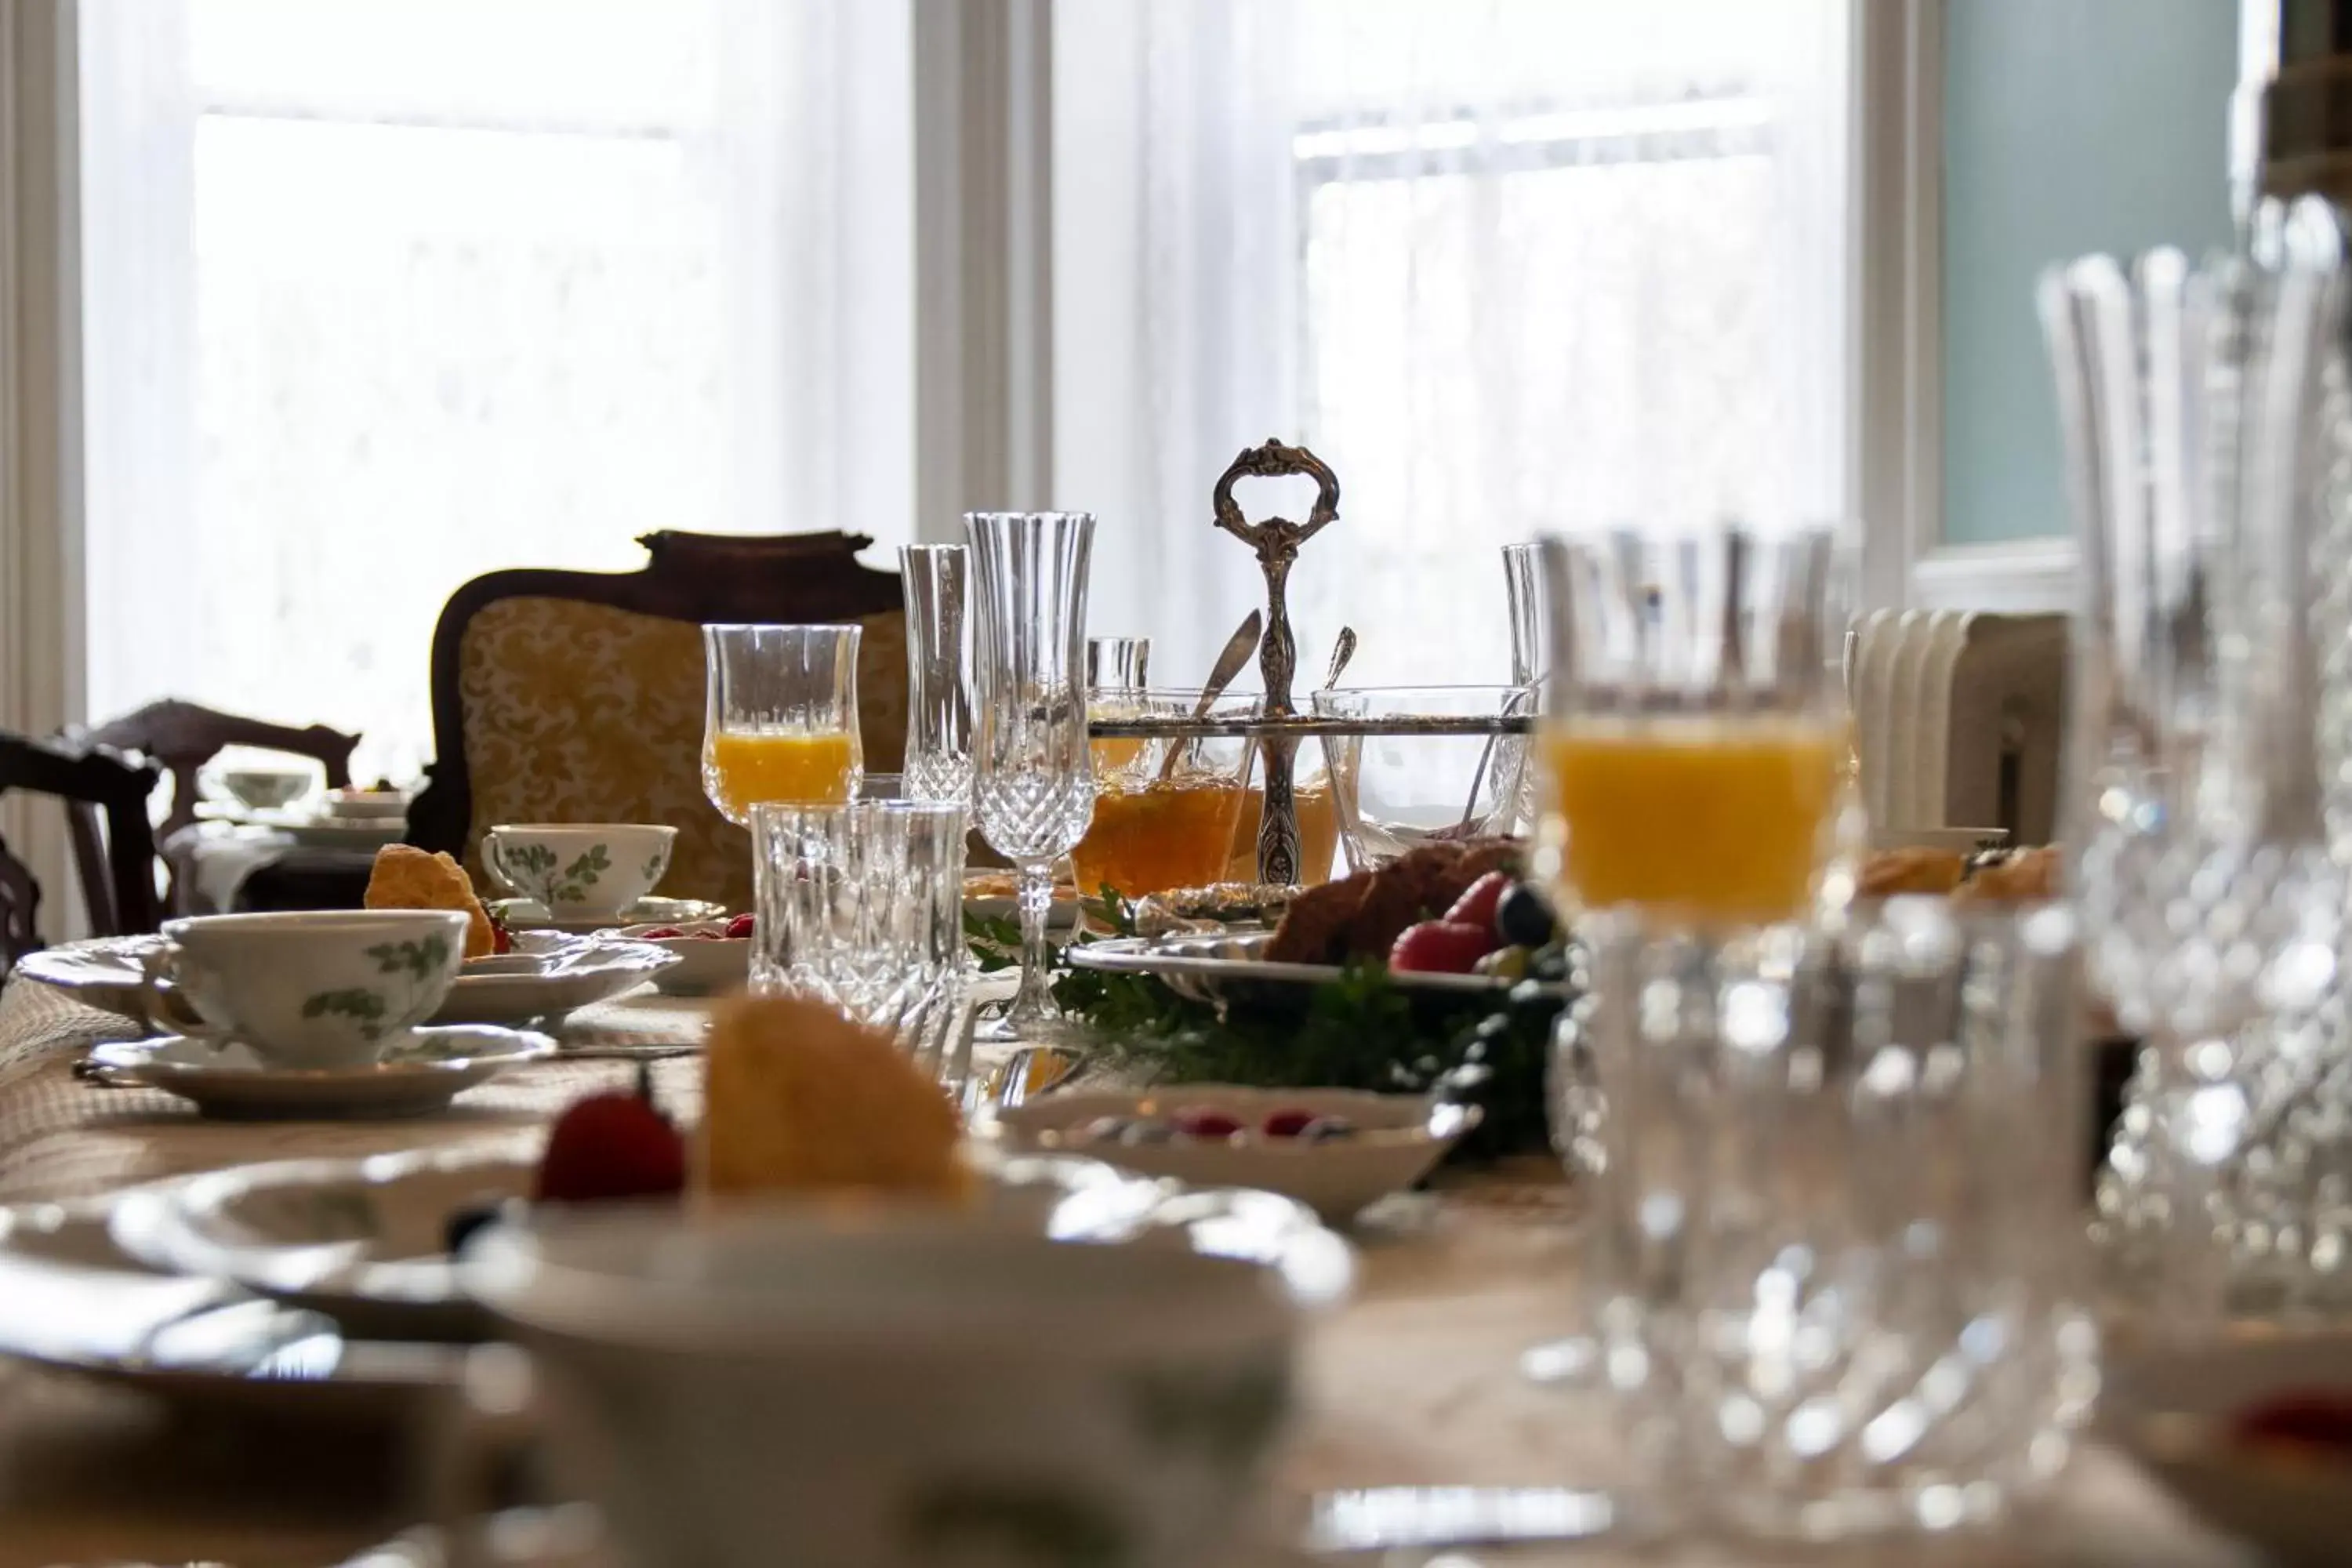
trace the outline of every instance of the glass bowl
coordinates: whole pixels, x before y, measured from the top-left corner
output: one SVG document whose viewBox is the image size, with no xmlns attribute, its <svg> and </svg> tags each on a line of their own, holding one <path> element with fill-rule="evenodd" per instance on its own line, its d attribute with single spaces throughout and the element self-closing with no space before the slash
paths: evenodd
<svg viewBox="0 0 2352 1568">
<path fill-rule="evenodd" d="M 1221 880 L 1228 862 L 1256 746 L 1249 737 L 1097 738 L 1089 742 L 1097 783 L 1093 816 L 1085 836 L 1071 852 L 1075 879 L 1081 897 L 1093 897 L 1106 885 L 1128 900 L 1173 889 L 1203 887 Z M 1188 718 L 1200 707 L 1200 689 L 1152 689 L 1097 693 L 1089 701 L 1090 715 L 1097 718 Z M 1212 719 L 1246 719 L 1260 711 L 1257 700 L 1225 698 L 1209 708 Z"/>
<path fill-rule="evenodd" d="M 1385 865 L 1423 842 L 1507 836 L 1519 826 L 1522 776 L 1527 765 L 1528 741 L 1521 735 L 1416 735 L 1326 738 L 1324 744 L 1343 851 L 1351 872 Z M 1465 685 L 1327 689 L 1312 694 L 1316 715 L 1334 718 L 1499 717 L 1534 712 L 1532 687 Z"/>
</svg>

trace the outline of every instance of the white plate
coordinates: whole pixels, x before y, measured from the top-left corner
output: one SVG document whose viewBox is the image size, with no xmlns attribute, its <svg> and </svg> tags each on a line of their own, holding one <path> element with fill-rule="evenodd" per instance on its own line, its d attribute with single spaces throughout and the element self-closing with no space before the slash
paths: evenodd
<svg viewBox="0 0 2352 1568">
<path fill-rule="evenodd" d="M 654 984 L 663 994 L 676 995 L 703 995 L 741 989 L 747 983 L 751 940 L 724 938 L 727 921 L 694 921 L 675 928 L 656 922 L 622 928 L 619 936 L 662 952 L 676 961 L 654 975 Z M 650 938 L 645 932 L 676 928 L 687 934 L 667 938 Z"/>
<path fill-rule="evenodd" d="M 1063 955 L 1074 966 L 1108 972 L 1151 974 L 1188 999 L 1211 1003 L 1232 999 L 1237 987 L 1263 986 L 1309 987 L 1339 980 L 1347 973 L 1339 966 L 1268 961 L 1258 956 L 1274 937 L 1268 931 L 1145 938 L 1118 938 L 1071 945 Z M 1393 971 L 1388 978 L 1401 988 L 1465 994 L 1507 991 L 1520 982 L 1502 976 Z"/>
<path fill-rule="evenodd" d="M 412 1029 L 376 1063 L 344 1068 L 285 1068 L 264 1065 L 244 1044 L 218 1044 L 176 1036 L 94 1046 L 88 1058 L 119 1080 L 156 1088 L 190 1100 L 205 1115 L 241 1119 L 388 1117 L 414 1115 L 442 1109 L 457 1093 L 508 1068 L 553 1054 L 556 1042 L 544 1035 L 483 1025 Z"/>
<path fill-rule="evenodd" d="M 134 1263 L 110 1238 L 106 1214 L 95 1206 L 29 1205 L 0 1209 L 0 1353 L 204 1408 L 264 1411 L 281 1416 L 416 1417 L 419 1397 L 445 1398 L 461 1365 L 460 1353 L 446 1346 L 378 1343 L 346 1338 L 331 1319 L 258 1298 L 220 1279 L 155 1274 Z"/>
<path fill-rule="evenodd" d="M 2206 1522 L 2258 1548 L 2278 1568 L 2339 1568 L 2352 1558 L 2352 1453 L 2284 1455 L 2235 1442 L 2228 1427 L 2234 1417 L 2273 1394 L 2324 1391 L 2352 1398 L 2352 1330 L 2237 1331 L 2214 1343 L 2109 1350 L 2095 1429 L 2132 1455 Z"/>
<path fill-rule="evenodd" d="M 410 802 L 408 795 L 397 790 L 373 791 L 338 789 L 326 792 L 320 804 L 320 816 L 346 822 L 405 820 Z"/>
<path fill-rule="evenodd" d="M 635 924 L 674 925 L 725 917 L 725 908 L 710 900 L 677 899 L 648 895 L 614 915 L 590 920 L 554 920 L 541 902 L 518 898 L 489 900 L 486 907 L 512 931 L 548 930 L 569 934 L 586 935 Z"/>
<path fill-rule="evenodd" d="M 469 960 L 431 1021 L 436 1025 L 519 1024 L 536 1019 L 553 1021 L 572 1010 L 629 992 L 667 972 L 677 961 L 656 944 L 606 939 L 592 939 L 543 931 L 517 933 L 513 953 Z"/>
<path fill-rule="evenodd" d="M 535 1165 L 515 1151 L 392 1153 L 369 1159 L 280 1162 L 226 1169 L 124 1195 L 114 1205 L 111 1230 L 123 1251 L 156 1268 L 221 1279 L 332 1313 L 338 1321 L 387 1335 L 433 1337 L 479 1333 L 488 1323 L 461 1294 L 443 1240 L 447 1218 L 459 1206 L 528 1194 Z M 1170 1183 L 1136 1179 L 1091 1159 L 1025 1157 L 980 1146 L 973 1152 L 990 1177 L 971 1214 L 975 1225 L 1007 1225 L 1078 1241 L 1181 1247 L 1257 1261 L 1279 1268 L 1302 1300 L 1319 1303 L 1343 1295 L 1352 1272 L 1348 1248 L 1296 1203 L 1267 1192 L 1186 1190 Z M 858 1205 L 838 1208 L 843 1225 L 860 1224 Z"/>
<path fill-rule="evenodd" d="M 17 961 L 13 973 L 68 992 L 80 1003 L 143 1024 L 147 1021 L 142 965 L 145 956 L 163 947 L 165 938 L 151 933 L 137 936 L 101 938 L 62 944 L 28 953 Z"/>
<path fill-rule="evenodd" d="M 1305 1204 L 1328 1222 L 1346 1222 L 1376 1200 L 1412 1185 L 1482 1117 L 1479 1109 L 1414 1096 L 1322 1089 L 1287 1089 L 1202 1084 L 1171 1086 L 1141 1093 L 1115 1091 L 1050 1093 L 994 1114 L 1009 1144 L 1028 1152 L 1071 1154 L 1110 1162 L 1148 1175 L 1170 1177 L 1195 1185 L 1251 1187 L 1281 1194 Z M 1164 1117 L 1190 1107 L 1224 1111 L 1249 1131 L 1231 1142 L 1178 1138 L 1131 1144 L 1098 1141 L 1083 1135 L 1087 1125 L 1103 1117 Z M 1267 1116 L 1285 1109 L 1345 1118 L 1359 1131 L 1346 1139 L 1315 1142 L 1258 1134 Z"/>
</svg>

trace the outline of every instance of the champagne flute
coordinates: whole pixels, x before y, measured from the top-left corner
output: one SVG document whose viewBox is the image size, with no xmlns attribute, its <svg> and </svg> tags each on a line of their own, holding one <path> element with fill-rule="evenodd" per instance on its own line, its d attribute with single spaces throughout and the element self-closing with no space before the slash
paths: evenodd
<svg viewBox="0 0 2352 1568">
<path fill-rule="evenodd" d="M 707 717 L 701 770 L 706 795 L 730 822 L 747 827 L 756 804 L 843 805 L 858 797 L 864 772 L 856 688 L 856 668 L 861 628 L 854 625 L 786 626 L 706 625 Z"/>
<path fill-rule="evenodd" d="M 1046 931 L 1055 861 L 1076 847 L 1091 820 L 1096 784 L 1088 742 L 1085 658 L 1086 597 L 1094 518 L 1089 514 L 974 512 L 966 515 L 978 610 L 975 658 L 977 708 L 974 805 L 982 837 L 1016 866 L 1023 960 L 1019 992 L 982 1037 L 997 1040 L 1029 1039 L 1049 1029 L 1058 1016 L 1046 983 Z"/>
</svg>

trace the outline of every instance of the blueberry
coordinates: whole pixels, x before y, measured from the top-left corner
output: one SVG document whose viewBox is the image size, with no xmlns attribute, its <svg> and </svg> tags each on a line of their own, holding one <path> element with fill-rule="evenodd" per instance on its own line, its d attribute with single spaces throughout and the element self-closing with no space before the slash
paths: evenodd
<svg viewBox="0 0 2352 1568">
<path fill-rule="evenodd" d="M 1495 921 L 1496 934 L 1507 944 L 1539 949 L 1553 941 L 1557 921 L 1539 891 L 1524 881 L 1507 889 L 1496 905 Z"/>
<path fill-rule="evenodd" d="M 455 1256 L 479 1231 L 511 1217 L 519 1217 L 521 1210 L 520 1200 L 511 1198 L 477 1201 L 461 1206 L 449 1214 L 444 1221 L 444 1237 L 446 1252 Z"/>
</svg>

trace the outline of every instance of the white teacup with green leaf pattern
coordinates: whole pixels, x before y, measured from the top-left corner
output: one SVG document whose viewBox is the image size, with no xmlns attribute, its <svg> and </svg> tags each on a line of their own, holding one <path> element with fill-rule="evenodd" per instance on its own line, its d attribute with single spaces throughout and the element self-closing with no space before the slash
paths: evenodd
<svg viewBox="0 0 2352 1568">
<path fill-rule="evenodd" d="M 178 1019 L 195 1015 L 183 1028 L 194 1038 L 236 1039 L 271 1066 L 289 1068 L 345 1068 L 378 1061 L 392 1045 L 436 1011 L 460 971 L 468 920 L 461 911 L 386 910 L 235 914 L 174 920 L 161 928 L 168 944 L 147 961 L 152 1015 Z"/>
<path fill-rule="evenodd" d="M 509 891 L 546 905 L 551 918 L 559 921 L 586 920 L 617 914 L 653 890 L 667 869 L 677 829 L 667 826 L 627 824 L 510 824 L 493 826 L 484 837 L 481 851 L 485 867 Z"/>
</svg>

